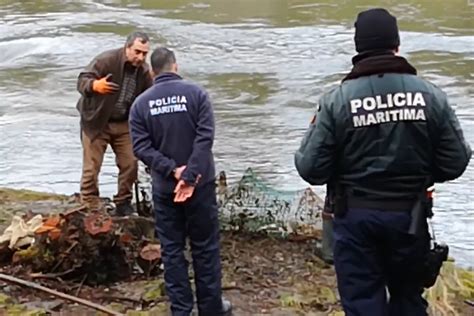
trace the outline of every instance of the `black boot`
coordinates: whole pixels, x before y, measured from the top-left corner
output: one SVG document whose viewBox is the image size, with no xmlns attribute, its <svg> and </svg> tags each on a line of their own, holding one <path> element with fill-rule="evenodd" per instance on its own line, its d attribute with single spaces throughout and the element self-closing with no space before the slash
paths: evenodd
<svg viewBox="0 0 474 316">
<path fill-rule="evenodd" d="M 137 213 L 131 204 L 130 200 L 116 205 L 116 208 L 115 212 L 117 216 L 128 216 L 137 215 Z"/>
<path fill-rule="evenodd" d="M 213 313 L 202 311 L 201 310 L 197 313 L 195 312 L 191 315 L 208 316 L 215 316 L 213 315 L 220 316 L 231 316 L 232 314 L 232 307 L 233 309 L 231 302 L 223 298 L 222 299 L 222 305 L 221 310 L 217 313 L 214 311 Z"/>
<path fill-rule="evenodd" d="M 317 257 L 323 260 L 326 264 L 331 265 L 335 264 L 334 263 L 334 260 L 332 254 L 333 253 L 328 253 L 326 248 L 322 246 L 323 245 L 319 242 L 318 242 L 315 247 L 315 248 L 314 252 Z"/>
</svg>

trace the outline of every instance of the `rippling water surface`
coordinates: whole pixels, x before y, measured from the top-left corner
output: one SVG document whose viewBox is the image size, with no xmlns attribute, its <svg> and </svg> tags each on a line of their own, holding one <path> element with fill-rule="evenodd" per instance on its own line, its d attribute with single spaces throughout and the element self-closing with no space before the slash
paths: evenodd
<svg viewBox="0 0 474 316">
<path fill-rule="evenodd" d="M 154 45 L 167 45 L 176 51 L 182 74 L 202 84 L 209 90 L 214 101 L 218 128 L 215 149 L 218 170 L 225 170 L 235 181 L 249 165 L 270 181 L 275 187 L 291 190 L 305 187 L 293 167 L 293 155 L 307 126 L 317 99 L 321 92 L 337 83 L 350 67 L 350 59 L 353 53 L 353 22 L 357 12 L 368 7 L 384 5 L 399 17 L 402 44 L 401 51 L 419 70 L 419 74 L 444 88 L 455 108 L 469 143 L 474 144 L 473 74 L 474 70 L 474 7 L 467 5 L 467 0 L 440 1 L 414 0 L 395 5 L 393 1 L 345 1 L 341 4 L 334 4 L 330 1 L 232 0 L 174 1 L 59 1 L 3 1 L 0 7 L 0 186 L 37 189 L 71 194 L 78 190 L 82 157 L 79 137 L 78 114 L 74 108 L 79 95 L 75 89 L 77 74 L 94 56 L 105 49 L 122 46 L 125 35 L 137 28 L 150 33 Z M 472 161 L 463 177 L 450 183 L 437 186 L 436 211 L 434 225 L 438 238 L 451 244 L 453 254 L 462 264 L 474 266 L 474 201 L 471 196 L 474 170 Z M 101 194 L 108 195 L 114 194 L 116 183 L 116 169 L 112 154 L 108 151 L 101 174 Z"/>
</svg>

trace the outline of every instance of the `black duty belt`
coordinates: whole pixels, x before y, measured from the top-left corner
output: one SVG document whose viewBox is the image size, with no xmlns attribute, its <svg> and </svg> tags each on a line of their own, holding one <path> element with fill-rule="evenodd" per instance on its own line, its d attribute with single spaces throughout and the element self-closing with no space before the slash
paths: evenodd
<svg viewBox="0 0 474 316">
<path fill-rule="evenodd" d="M 364 199 L 359 197 L 347 196 L 347 208 L 364 208 L 380 210 L 389 211 L 403 211 L 410 212 L 414 205 L 415 200 L 398 200 L 390 199 L 376 200 L 372 200 Z"/>
<path fill-rule="evenodd" d="M 126 117 L 124 118 L 110 118 L 108 121 L 108 123 L 120 123 L 127 122 L 128 118 Z"/>
</svg>

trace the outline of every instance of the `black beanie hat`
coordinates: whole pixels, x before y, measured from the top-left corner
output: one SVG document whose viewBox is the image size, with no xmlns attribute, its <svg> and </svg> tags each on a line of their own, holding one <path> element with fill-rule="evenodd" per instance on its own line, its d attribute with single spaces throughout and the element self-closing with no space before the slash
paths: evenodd
<svg viewBox="0 0 474 316">
<path fill-rule="evenodd" d="M 383 49 L 394 49 L 398 47 L 400 43 L 397 21 L 395 17 L 391 15 L 388 11 L 382 8 L 375 8 L 360 12 L 355 23 L 355 41 L 356 51 L 360 53 L 365 51 Z"/>
</svg>

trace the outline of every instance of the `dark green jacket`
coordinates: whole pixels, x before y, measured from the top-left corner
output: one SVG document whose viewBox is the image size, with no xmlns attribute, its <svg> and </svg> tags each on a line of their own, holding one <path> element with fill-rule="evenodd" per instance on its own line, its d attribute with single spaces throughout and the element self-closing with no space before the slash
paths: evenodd
<svg viewBox="0 0 474 316">
<path fill-rule="evenodd" d="M 401 71 L 398 66 L 392 70 L 388 69 L 382 72 L 376 70 L 370 71 L 363 70 L 357 75 L 348 76 L 342 84 L 322 96 L 319 102 L 315 120 L 310 126 L 295 156 L 296 168 L 303 179 L 314 185 L 326 184 L 331 179 L 336 179 L 342 183 L 346 189 L 358 195 L 373 199 L 393 198 L 397 199 L 410 198 L 422 190 L 427 177 L 432 177 L 434 182 L 441 182 L 457 178 L 463 173 L 471 157 L 471 150 L 465 140 L 456 115 L 448 103 L 446 94 L 432 84 L 418 77 L 411 71 Z M 402 64 L 402 69 L 411 67 L 403 58 L 392 56 L 388 60 Z M 362 62 L 367 66 L 371 58 Z M 386 61 L 380 64 L 388 65 Z"/>
</svg>

